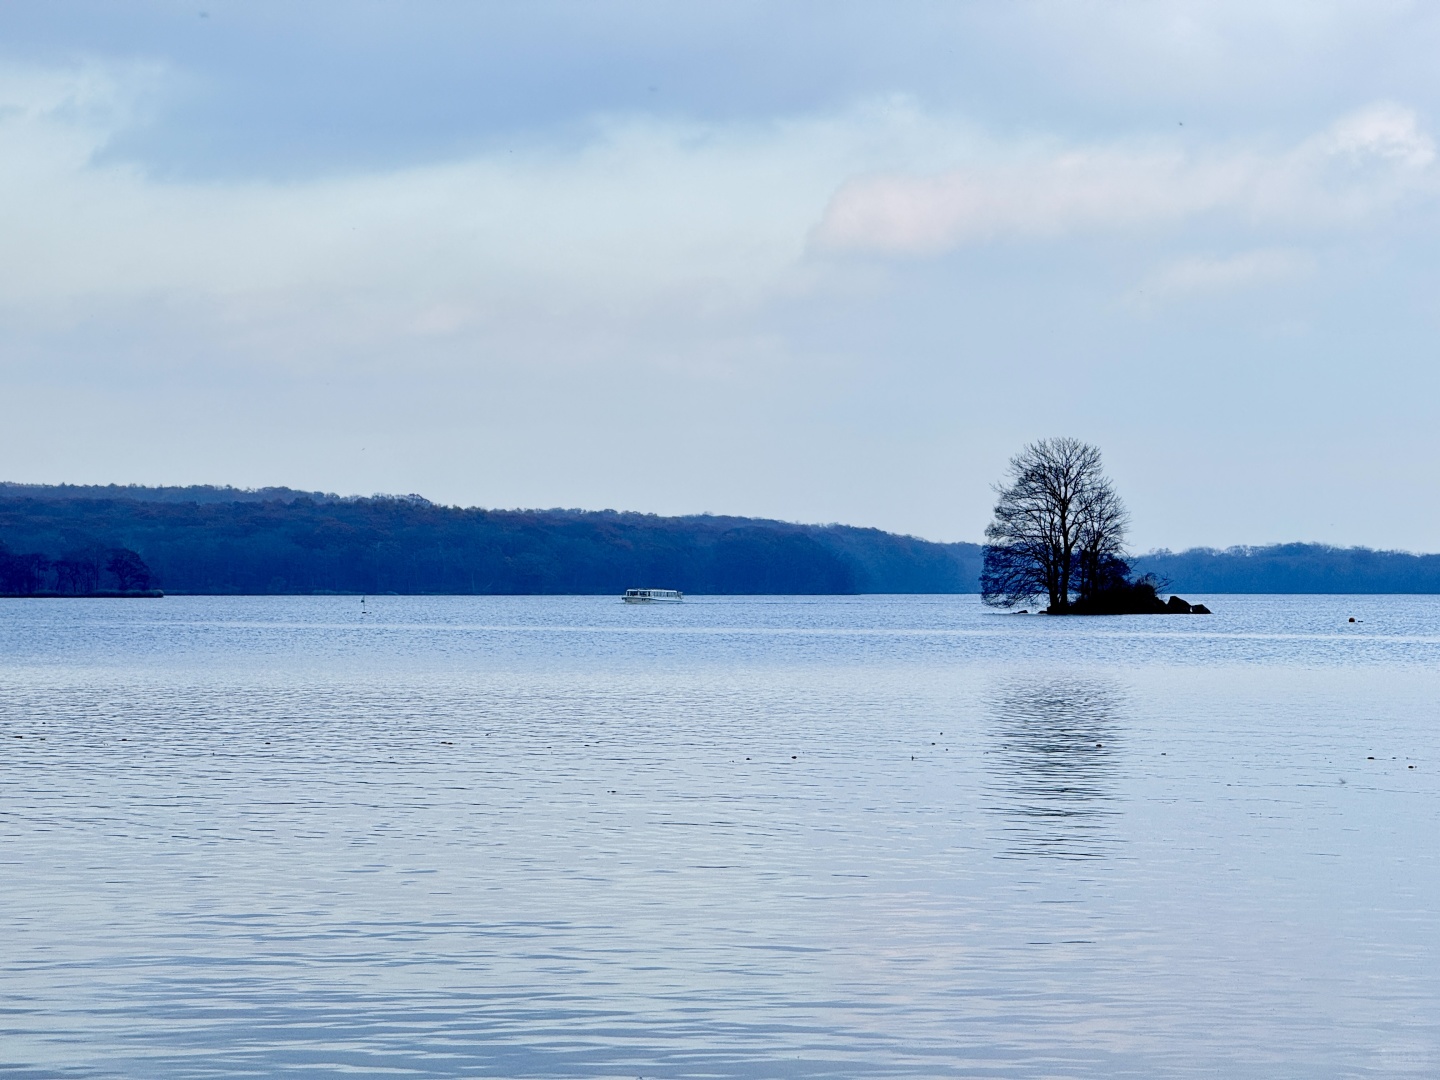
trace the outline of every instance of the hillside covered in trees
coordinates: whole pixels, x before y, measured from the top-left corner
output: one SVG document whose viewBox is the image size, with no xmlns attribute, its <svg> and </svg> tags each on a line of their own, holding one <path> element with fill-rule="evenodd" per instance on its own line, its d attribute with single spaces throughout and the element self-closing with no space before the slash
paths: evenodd
<svg viewBox="0 0 1440 1080">
<path fill-rule="evenodd" d="M 171 593 L 617 594 L 628 587 L 667 587 L 700 594 L 948 593 L 974 591 L 982 552 L 976 544 L 940 544 L 870 529 L 708 516 L 670 518 L 631 513 L 563 510 L 505 511 L 441 507 L 416 496 L 351 498 L 281 489 L 89 487 L 0 484 L 0 560 L 47 560 L 52 565 L 68 565 L 85 552 L 126 550 L 138 553 L 157 586 Z"/>
<path fill-rule="evenodd" d="M 1223 593 L 1330 594 L 1440 593 L 1440 555 L 1377 550 L 1361 547 L 1341 548 L 1318 544 L 1295 543 L 1257 547 L 1234 547 L 1222 550 L 1202 548 L 1180 552 L 1156 551 L 1132 560 L 1136 572 L 1153 574 L 1176 590 L 1206 594 Z"/>
<path fill-rule="evenodd" d="M 152 584 L 172 593 L 618 593 L 628 587 L 674 587 L 696 594 L 978 593 L 983 548 L 973 543 L 941 544 L 870 529 L 715 516 L 668 517 L 611 511 L 462 509 L 434 505 L 417 496 L 352 498 L 280 488 L 51 486 L 0 483 L 0 576 L 66 592 L 66 576 L 94 579 L 85 588 L 125 588 L 110 562 L 136 552 L 149 576 L 128 586 Z M 1262 593 L 1440 593 L 1440 556 L 1301 543 L 1260 547 L 1153 552 L 1132 559 L 1133 568 L 1185 594 Z"/>
</svg>

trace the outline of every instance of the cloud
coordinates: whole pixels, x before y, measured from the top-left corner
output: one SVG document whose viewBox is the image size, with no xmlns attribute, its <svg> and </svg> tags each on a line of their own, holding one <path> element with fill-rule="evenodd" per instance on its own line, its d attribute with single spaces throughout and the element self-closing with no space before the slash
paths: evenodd
<svg viewBox="0 0 1440 1080">
<path fill-rule="evenodd" d="M 182 78 L 158 69 L 95 66 L 58 70 L 0 68 L 0 303 L 10 340 L 83 331 L 94 341 L 134 339 L 136 355 L 269 367 L 407 363 L 674 365 L 719 373 L 732 362 L 764 367 L 785 353 L 773 333 L 753 324 L 771 306 L 835 288 L 855 290 L 856 273 L 809 257 L 807 240 L 831 193 L 845 177 L 888 163 L 920 168 L 947 161 L 973 138 L 967 125 L 927 114 L 905 99 L 883 98 L 832 113 L 720 123 L 640 115 L 598 116 L 560 130 L 525 133 L 477 152 L 395 168 L 366 168 L 284 181 L 249 178 L 198 179 L 153 171 L 120 151 L 136 125 L 162 122 L 166 97 L 189 89 Z"/>
<path fill-rule="evenodd" d="M 817 249 L 907 256 L 936 254 L 967 244 L 1002 238 L 1043 238 L 1085 232 L 1163 228 L 1206 214 L 1227 214 L 1246 223 L 1314 227 L 1356 222 L 1388 208 L 1415 191 L 1434 192 L 1436 148 L 1412 111 L 1393 104 L 1380 104 L 1342 118 L 1330 128 L 1285 150 L 1268 153 L 1251 149 L 1187 150 L 1178 134 L 1164 144 L 1096 146 L 1000 154 L 1000 158 L 931 175 L 884 173 L 849 180 L 833 197 L 813 238 Z"/>
<path fill-rule="evenodd" d="M 1314 270 L 1315 260 L 1305 252 L 1285 249 L 1260 249 L 1222 257 L 1198 256 L 1174 260 L 1151 276 L 1139 293 L 1145 295 L 1173 296 L 1222 292 L 1267 285 L 1295 278 Z M 1132 294 L 1132 301 L 1139 298 Z"/>
<path fill-rule="evenodd" d="M 884 119 L 820 118 L 727 125 L 621 117 L 593 119 L 581 137 L 532 138 L 453 160 L 288 182 L 175 180 L 153 176 L 137 163 L 114 159 L 108 148 L 135 121 L 133 73 L 99 68 L 58 72 L 0 72 L 0 305 L 31 320 L 139 306 L 201 311 L 230 326 L 305 322 L 343 337 L 418 335 L 429 338 L 505 323 L 623 328 L 636 320 L 685 317 L 703 321 L 755 305 L 803 261 L 807 232 L 839 177 L 865 160 L 866 127 L 884 126 Z"/>
<path fill-rule="evenodd" d="M 0 307 L 13 334 L 76 326 L 133 327 L 135 341 L 170 339 L 154 355 L 232 355 L 247 363 L 292 365 L 440 355 L 562 364 L 592 356 L 629 364 L 684 363 L 719 372 L 733 355 L 763 366 L 785 355 L 785 344 L 760 316 L 804 294 L 837 297 L 884 287 L 848 272 L 839 252 L 923 255 L 994 238 L 1052 239 L 1104 230 L 1161 231 L 1202 215 L 1230 215 L 1237 233 L 1218 242 L 1256 254 L 1174 262 L 1152 283 L 1156 291 L 1191 291 L 1273 279 L 1303 265 L 1293 241 L 1248 235 L 1279 223 L 1309 227 L 1365 221 L 1434 186 L 1436 148 L 1413 112 L 1396 105 L 1374 105 L 1278 151 L 1189 148 L 1179 139 L 1085 145 L 988 138 L 968 118 L 926 111 L 904 97 L 879 99 L 829 113 L 727 123 L 612 116 L 456 158 L 287 181 L 178 179 L 157 175 L 113 150 L 119 136 L 152 119 L 172 77 L 153 66 L 93 65 L 55 70 L 0 67 Z"/>
</svg>

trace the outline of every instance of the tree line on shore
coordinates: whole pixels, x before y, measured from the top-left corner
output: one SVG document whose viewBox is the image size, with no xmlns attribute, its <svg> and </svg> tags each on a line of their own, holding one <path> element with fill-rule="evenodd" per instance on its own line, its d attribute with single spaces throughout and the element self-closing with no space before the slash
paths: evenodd
<svg viewBox="0 0 1440 1080">
<path fill-rule="evenodd" d="M 147 591 L 152 587 L 153 575 L 139 552 L 123 547 L 106 547 L 95 542 L 70 550 L 53 559 L 40 552 L 14 553 L 0 540 L 0 594 L 23 596 L 41 594 L 70 595 L 89 595 L 109 591 L 125 593 Z"/>
<path fill-rule="evenodd" d="M 671 518 L 603 511 L 496 511 L 435 506 L 417 497 L 348 498 L 283 489 L 28 486 L 0 483 L 0 593 L 124 591 L 108 565 L 113 552 L 127 549 L 151 572 L 150 585 L 170 592 L 231 593 L 397 592 L 406 593 L 606 593 L 632 587 L 677 587 L 692 593 L 973 593 L 981 591 L 983 548 L 976 544 L 939 544 L 873 530 L 706 516 Z M 1088 563 L 1072 563 L 1072 604 L 1098 591 L 1091 584 L 1150 576 L 1186 593 L 1440 593 L 1440 556 L 1300 544 L 1151 553 L 1102 564 L 1092 543 Z"/>
<path fill-rule="evenodd" d="M 666 587 L 699 594 L 951 593 L 973 591 L 981 552 L 976 544 L 940 544 L 870 529 L 709 516 L 669 517 L 608 511 L 499 511 L 437 506 L 419 497 L 344 498 L 280 490 L 269 499 L 226 498 L 226 489 L 201 488 L 190 502 L 177 497 L 184 489 L 165 489 L 163 500 L 146 499 L 146 489 L 6 489 L 0 485 L 0 536 L 14 551 L 59 552 L 87 544 L 126 548 L 142 555 L 158 586 L 171 593 L 617 594 L 628 587 Z"/>
<path fill-rule="evenodd" d="M 1310 543 L 1291 543 L 1256 546 L 1236 546 L 1224 549 L 1198 548 L 1181 551 L 1158 550 L 1133 558 L 1134 570 L 1172 582 L 1172 587 L 1195 593 L 1285 594 L 1440 594 L 1440 555 Z"/>
</svg>

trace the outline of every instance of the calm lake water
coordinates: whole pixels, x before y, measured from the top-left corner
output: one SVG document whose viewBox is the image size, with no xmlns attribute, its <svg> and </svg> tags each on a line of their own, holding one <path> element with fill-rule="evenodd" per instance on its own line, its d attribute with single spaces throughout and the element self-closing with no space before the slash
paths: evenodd
<svg viewBox="0 0 1440 1080">
<path fill-rule="evenodd" d="M 986 613 L 974 597 L 694 598 L 679 606 L 627 607 L 613 598 L 369 598 L 282 598 L 170 598 L 160 601 L 0 601 L 0 1073 L 11 1077 L 452 1076 L 503 1077 L 1332 1077 L 1440 1074 L 1440 597 L 1203 597 L 1216 615 L 1060 620 Z"/>
</svg>

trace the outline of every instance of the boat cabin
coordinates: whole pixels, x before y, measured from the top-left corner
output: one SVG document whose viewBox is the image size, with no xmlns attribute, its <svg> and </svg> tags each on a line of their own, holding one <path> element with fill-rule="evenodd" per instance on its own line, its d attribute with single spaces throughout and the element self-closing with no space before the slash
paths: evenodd
<svg viewBox="0 0 1440 1080">
<path fill-rule="evenodd" d="M 625 603 L 679 602 L 683 600 L 683 593 L 677 590 L 659 589 L 627 589 L 622 598 Z"/>
</svg>

